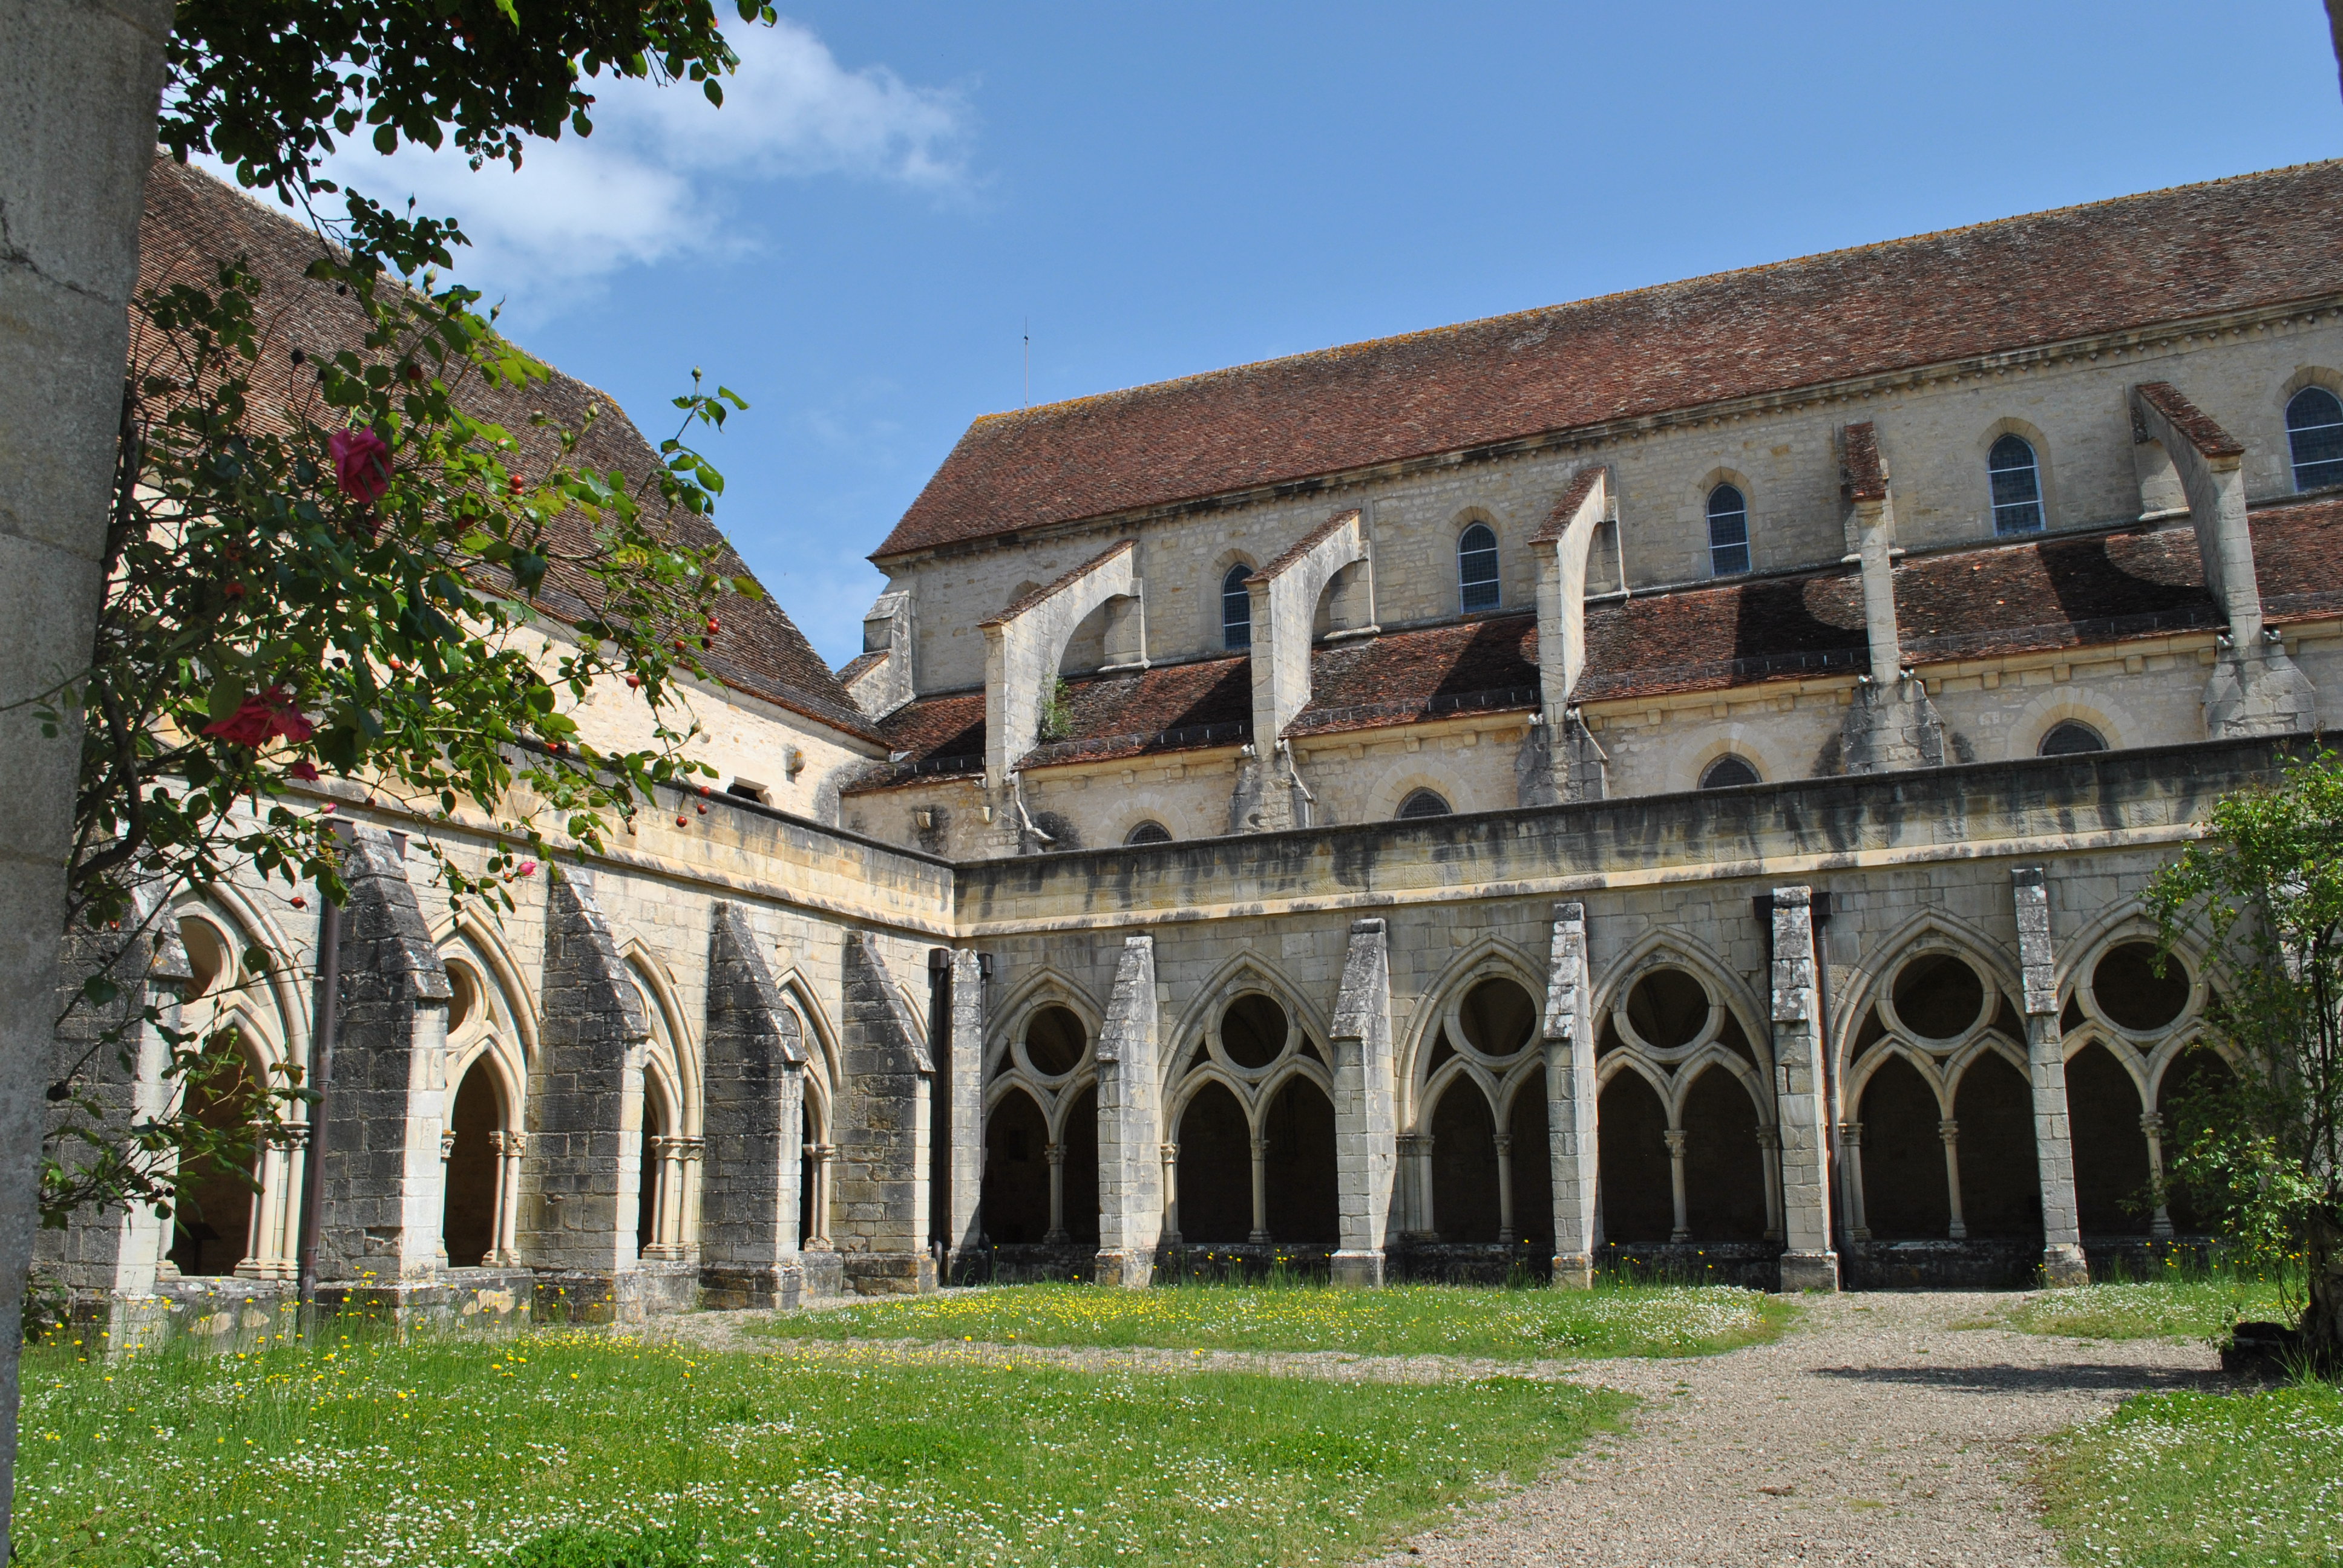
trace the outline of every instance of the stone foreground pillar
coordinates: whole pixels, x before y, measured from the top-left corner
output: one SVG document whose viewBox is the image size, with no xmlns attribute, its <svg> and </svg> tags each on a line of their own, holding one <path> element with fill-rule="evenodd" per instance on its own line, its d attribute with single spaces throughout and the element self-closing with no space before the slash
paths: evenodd
<svg viewBox="0 0 2343 1568">
<path fill-rule="evenodd" d="M 2017 929 L 2045 1244 L 2043 1265 L 2046 1282 L 2054 1287 L 2088 1283 L 2088 1270 L 2080 1243 L 2078 1202 L 2076 1196 L 2062 1033 L 2059 1022 L 2055 954 L 2049 923 L 2046 873 L 2039 866 L 2012 870 Z"/>
<path fill-rule="evenodd" d="M 403 842 L 374 829 L 358 827 L 345 843 L 343 872 L 350 891 L 342 923 L 337 1036 L 327 1106 L 318 1272 L 320 1280 L 377 1288 L 430 1282 L 441 1267 L 445 1185 L 441 1148 L 446 1110 L 446 1034 L 451 987 L 404 869 Z"/>
<path fill-rule="evenodd" d="M 937 1285 L 936 1263 L 928 1248 L 933 1061 L 920 1038 L 914 1018 L 873 937 L 857 930 L 847 935 L 844 950 L 843 1068 L 832 1136 L 839 1150 L 832 1176 L 830 1235 L 840 1252 L 844 1281 L 858 1294 L 883 1294 L 932 1291 Z"/>
<path fill-rule="evenodd" d="M 980 1203 L 984 1166 L 984 1123 L 983 1081 L 986 1017 L 986 960 L 972 949 L 950 950 L 939 977 L 946 990 L 940 1015 L 949 1034 L 946 1067 L 950 1078 L 947 1172 L 950 1199 L 943 1216 L 947 1251 L 943 1278 L 959 1279 L 965 1260 L 974 1260 L 982 1251 Z"/>
<path fill-rule="evenodd" d="M 1142 1289 L 1151 1282 L 1155 1251 L 1162 1237 L 1166 1201 L 1159 1061 L 1160 1047 L 1158 1004 L 1151 935 L 1129 936 L 1116 970 L 1106 1018 L 1096 1049 L 1100 1225 L 1094 1275 L 1097 1283 Z"/>
<path fill-rule="evenodd" d="M 1548 981 L 1543 1028 L 1554 1231 L 1554 1284 L 1582 1290 L 1592 1286 L 1598 1153 L 1594 1054 L 1595 1045 L 1584 904 L 1573 901 L 1554 905 Z"/>
<path fill-rule="evenodd" d="M 545 1274 L 572 1277 L 558 1282 L 573 1313 L 603 1316 L 603 1302 L 621 1311 L 619 1277 L 637 1264 L 644 1070 L 649 1031 L 648 1017 L 583 870 L 563 867 L 548 886 L 538 1048 L 529 1091 L 517 1243 L 523 1261 Z"/>
<path fill-rule="evenodd" d="M 799 1230 L 803 1136 L 802 1101 L 805 1056 L 799 1022 L 773 981 L 748 913 L 738 905 L 719 901 L 711 912 L 703 1073 L 703 1132 L 710 1180 L 704 1184 L 699 1230 L 700 1282 L 708 1307 L 795 1307 L 802 1298 L 804 1281 Z"/>
<path fill-rule="evenodd" d="M 1825 1133 L 1830 1123 L 1825 1094 L 1823 1030 L 1809 887 L 1775 888 L 1772 906 L 1773 960 L 1771 980 L 1776 1120 L 1780 1131 L 1785 1250 L 1780 1261 L 1783 1291 L 1839 1290 L 1839 1259 L 1830 1244 L 1830 1181 Z"/>
<path fill-rule="evenodd" d="M 1333 1282 L 1368 1288 L 1382 1285 L 1397 1164 L 1397 1130 L 1392 1039 L 1388 947 L 1384 920 L 1372 917 L 1353 923 L 1332 1030 L 1334 1066 L 1339 1247 L 1331 1262 Z"/>
</svg>

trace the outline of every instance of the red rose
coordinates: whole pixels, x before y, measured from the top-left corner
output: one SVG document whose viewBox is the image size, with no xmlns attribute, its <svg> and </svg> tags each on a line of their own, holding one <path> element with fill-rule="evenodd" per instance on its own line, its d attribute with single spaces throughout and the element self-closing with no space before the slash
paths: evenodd
<svg viewBox="0 0 2343 1568">
<path fill-rule="evenodd" d="M 319 778 L 318 770 L 313 763 L 305 759 L 295 762 L 287 769 L 287 778 L 307 782 L 317 782 Z"/>
<path fill-rule="evenodd" d="M 257 695 L 247 697 L 233 715 L 206 726 L 202 733 L 255 749 L 279 737 L 297 742 L 309 739 L 314 732 L 314 727 L 292 704 L 292 695 L 286 688 L 272 686 Z"/>
<path fill-rule="evenodd" d="M 387 446 L 371 429 L 361 427 L 333 432 L 328 438 L 328 449 L 336 468 L 337 483 L 345 495 L 368 505 L 381 498 L 389 484 L 389 455 Z"/>
</svg>

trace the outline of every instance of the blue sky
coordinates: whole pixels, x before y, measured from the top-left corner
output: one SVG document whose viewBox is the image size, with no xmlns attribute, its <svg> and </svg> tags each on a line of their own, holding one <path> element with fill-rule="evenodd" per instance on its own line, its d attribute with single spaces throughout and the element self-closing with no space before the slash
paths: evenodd
<svg viewBox="0 0 2343 1568">
<path fill-rule="evenodd" d="M 613 396 L 657 439 L 695 364 L 753 403 L 711 447 L 729 482 L 718 520 L 831 663 L 860 650 L 860 617 L 883 580 L 865 560 L 971 418 L 1024 398 L 1022 332 L 1031 323 L 1031 399 L 1038 404 L 1326 346 L 2124 193 L 2343 154 L 2343 97 L 2318 0 L 2046 5 L 785 5 L 783 28 L 741 38 L 749 65 L 719 112 L 689 88 L 609 93 L 591 138 L 533 152 L 520 176 L 478 176 L 412 156 L 365 176 L 367 189 L 461 216 L 479 244 L 459 271 L 508 300 L 508 325 L 526 346 Z"/>
</svg>

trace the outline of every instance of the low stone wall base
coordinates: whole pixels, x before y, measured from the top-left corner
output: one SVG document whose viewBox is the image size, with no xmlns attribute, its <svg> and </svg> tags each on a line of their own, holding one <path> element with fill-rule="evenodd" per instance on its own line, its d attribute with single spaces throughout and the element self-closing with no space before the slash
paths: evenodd
<svg viewBox="0 0 2343 1568">
<path fill-rule="evenodd" d="M 704 1266 L 699 1274 L 699 1305 L 708 1310 L 768 1309 L 792 1310 L 800 1305 L 805 1296 L 805 1270 L 795 1262 L 758 1269 Z"/>
<path fill-rule="evenodd" d="M 837 1254 L 840 1259 L 846 1292 L 864 1296 L 923 1293 L 938 1289 L 936 1263 L 930 1253 L 920 1252 L 851 1252 Z"/>
<path fill-rule="evenodd" d="M 1784 1248 L 1778 1241 L 1697 1243 L 1609 1243 L 1596 1250 L 1590 1260 L 1595 1277 L 1611 1281 L 1731 1285 L 1769 1292 L 1792 1288 L 1783 1282 Z M 1835 1273 L 1828 1288 L 1836 1289 Z"/>
<path fill-rule="evenodd" d="M 374 1325 L 401 1339 L 415 1333 L 498 1334 L 527 1327 L 533 1318 L 537 1277 L 528 1270 L 451 1269 L 424 1280 L 392 1282 L 319 1281 L 315 1293 L 317 1312 L 347 1322 Z"/>
<path fill-rule="evenodd" d="M 1853 1290 L 1993 1290 L 2030 1288 L 2042 1282 L 2043 1244 L 2038 1238 L 1973 1238 L 1966 1240 L 1870 1241 L 1848 1242 L 1844 1250 L 1846 1288 Z"/>
</svg>

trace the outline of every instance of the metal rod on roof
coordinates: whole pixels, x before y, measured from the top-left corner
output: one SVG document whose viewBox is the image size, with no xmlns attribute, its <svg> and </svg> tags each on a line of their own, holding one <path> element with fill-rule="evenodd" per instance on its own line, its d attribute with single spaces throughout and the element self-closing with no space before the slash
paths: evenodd
<svg viewBox="0 0 2343 1568">
<path fill-rule="evenodd" d="M 1030 408 L 1030 383 L 1031 350 L 1030 316 L 1025 320 L 1023 338 L 1023 376 L 1022 406 Z"/>
</svg>

